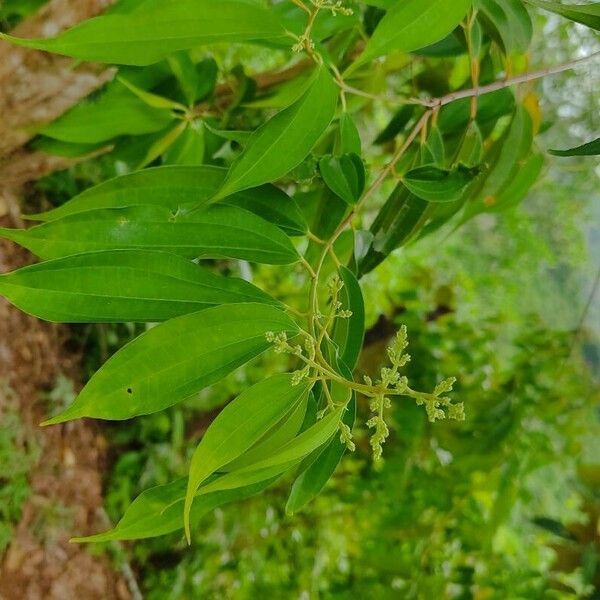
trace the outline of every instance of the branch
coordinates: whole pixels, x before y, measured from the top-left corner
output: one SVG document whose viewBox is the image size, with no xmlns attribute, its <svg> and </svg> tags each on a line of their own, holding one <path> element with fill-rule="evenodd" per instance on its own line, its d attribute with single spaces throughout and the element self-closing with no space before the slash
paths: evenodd
<svg viewBox="0 0 600 600">
<path fill-rule="evenodd" d="M 581 64 L 594 59 L 600 55 L 600 50 L 588 56 L 560 65 L 543 69 L 501 80 L 482 86 L 475 86 L 471 88 L 454 92 L 438 98 L 419 98 L 415 97 L 397 98 L 374 94 L 358 89 L 349 85 L 340 77 L 336 77 L 336 83 L 345 92 L 370 99 L 402 105 L 412 104 L 424 106 L 425 108 L 434 109 L 439 108 L 460 99 L 477 97 L 515 85 L 532 81 L 573 69 Z"/>
<path fill-rule="evenodd" d="M 491 93 L 511 86 L 532 81 L 552 75 L 567 71 L 575 68 L 581 64 L 594 59 L 600 56 L 600 50 L 591 55 L 560 65 L 522 74 L 482 86 L 477 86 L 470 89 L 462 90 L 448 94 L 439 98 L 420 101 L 426 106 L 430 108 L 439 108 L 460 99 L 469 98 Z"/>
</svg>

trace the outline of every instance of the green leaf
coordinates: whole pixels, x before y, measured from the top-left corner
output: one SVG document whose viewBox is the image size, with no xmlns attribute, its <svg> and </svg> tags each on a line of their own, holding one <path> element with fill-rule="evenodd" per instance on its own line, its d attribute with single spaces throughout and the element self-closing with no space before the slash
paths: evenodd
<svg viewBox="0 0 600 600">
<path fill-rule="evenodd" d="M 467 167 L 472 168 L 480 165 L 482 160 L 483 152 L 483 140 L 482 133 L 476 121 L 471 121 L 465 131 L 459 147 L 455 162 L 465 165 Z"/>
<path fill-rule="evenodd" d="M 563 157 L 578 156 L 592 156 L 600 154 L 600 138 L 597 139 L 582 145 L 566 150 L 548 150 L 549 153 L 555 156 Z"/>
<path fill-rule="evenodd" d="M 322 178 L 328 187 L 348 204 L 351 205 L 355 204 L 361 197 L 365 187 L 366 177 L 365 168 L 362 159 L 357 154 L 345 154 L 341 156 L 326 155 L 322 157 L 319 163 L 319 167 Z"/>
<path fill-rule="evenodd" d="M 508 127 L 502 136 L 490 149 L 484 159 L 487 166 L 477 179 L 465 209 L 461 224 L 478 214 L 490 210 L 498 203 L 498 199 L 506 187 L 510 185 L 519 171 L 523 166 L 530 152 L 533 141 L 533 127 L 531 119 L 526 109 L 521 106 L 517 106 L 515 113 Z"/>
<path fill-rule="evenodd" d="M 170 320 L 147 331 L 113 355 L 91 379 L 73 403 L 63 413 L 46 421 L 45 425 L 55 424 L 83 417 L 90 417 L 111 420 L 122 420 L 159 411 L 191 397 L 266 350 L 269 346 L 265 336 L 267 331 L 296 333 L 297 327 L 293 320 L 276 307 L 257 303 L 244 303 L 218 306 Z"/>
<path fill-rule="evenodd" d="M 363 344 L 365 329 L 365 310 L 362 292 L 359 284 L 354 274 L 348 268 L 341 266 L 339 273 L 344 285 L 340 293 L 340 298 L 343 310 L 349 310 L 352 314 L 349 318 L 336 320 L 332 338 L 339 349 L 341 363 L 347 366 L 351 372 L 356 366 Z"/>
<path fill-rule="evenodd" d="M 529 47 L 533 33 L 533 25 L 529 15 L 521 0 L 475 0 L 475 5 L 479 11 L 479 18 L 483 21 L 483 25 L 490 34 L 501 46 L 505 53 L 518 52 L 525 52 Z"/>
<path fill-rule="evenodd" d="M 341 407 L 327 415 L 286 444 L 282 446 L 272 455 L 257 462 L 226 474 L 200 488 L 199 493 L 205 493 L 247 485 L 251 482 L 259 481 L 263 478 L 272 477 L 279 473 L 283 472 L 298 463 L 306 456 L 325 444 L 338 430 L 340 419 L 347 408 Z"/>
<path fill-rule="evenodd" d="M 428 46 L 446 37 L 461 21 L 471 6 L 471 0 L 403 0 L 390 8 L 375 30 L 364 51 L 351 68 L 393 51 L 411 52 Z"/>
<path fill-rule="evenodd" d="M 233 141 L 241 145 L 245 145 L 248 141 L 252 135 L 253 131 L 244 131 L 224 130 L 216 129 L 207 122 L 205 122 L 204 125 L 209 131 L 217 136 L 229 141 Z"/>
<path fill-rule="evenodd" d="M 0 34 L 0 38 L 21 46 L 61 54 L 83 60 L 107 63 L 144 66 L 157 62 L 172 53 L 205 44 L 252 41 L 284 37 L 284 30 L 272 10 L 238 0 L 179 0 L 128 14 L 106 15 L 87 20 L 53 39 L 26 39 Z"/>
<path fill-rule="evenodd" d="M 246 452 L 236 459 L 224 466 L 221 470 L 225 472 L 229 472 L 249 466 L 270 456 L 281 447 L 293 440 L 301 430 L 306 416 L 309 394 L 306 394 L 300 403 L 287 415 L 269 431 L 255 444 Z"/>
<path fill-rule="evenodd" d="M 437 167 L 443 167 L 445 160 L 445 145 L 442 133 L 438 127 L 435 124 L 431 129 L 424 144 L 421 145 L 421 153 L 420 164 L 425 165 L 433 164 Z"/>
<path fill-rule="evenodd" d="M 45 213 L 27 216 L 28 219 L 44 221 L 56 220 L 63 217 L 102 208 L 121 208 L 137 206 L 159 206 L 167 208 L 175 213 L 185 213 L 190 206 L 197 207 L 209 202 L 224 180 L 228 170 L 219 167 L 203 165 L 194 167 L 188 166 L 169 166 L 150 168 L 109 180 L 80 194 L 61 206 Z M 291 235 L 303 235 L 306 231 L 306 222 L 296 202 L 275 186 L 266 185 L 240 192 L 225 199 L 223 203 L 239 206 L 275 224 Z"/>
<path fill-rule="evenodd" d="M 133 94 L 120 81 L 110 82 L 103 94 L 97 99 L 80 103 L 64 115 L 41 129 L 40 133 L 46 136 L 60 141 L 81 144 L 94 144 L 104 142 L 122 135 L 141 135 L 161 131 L 170 125 L 173 121 L 171 110 L 163 108 L 154 108 L 149 106 Z"/>
<path fill-rule="evenodd" d="M 322 448 L 318 449 L 313 460 L 294 482 L 286 506 L 286 513 L 291 516 L 300 510 L 320 493 L 337 468 L 346 450 L 346 446 L 338 437 L 334 437 Z M 356 398 L 354 393 L 341 420 L 352 429 L 356 414 Z"/>
<path fill-rule="evenodd" d="M 298 255 L 289 238 L 278 227 L 243 209 L 233 206 L 215 205 L 196 212 L 178 215 L 161 206 L 136 206 L 127 208 L 99 209 L 71 215 L 28 229 L 0 229 L 0 236 L 15 241 L 43 259 L 57 258 L 85 252 L 116 249 L 143 249 L 168 251 L 191 259 L 199 257 L 222 258 L 234 258 L 269 264 L 289 264 L 298 261 Z"/>
<path fill-rule="evenodd" d="M 405 185 L 412 193 L 421 198 L 430 202 L 451 202 L 457 200 L 460 196 L 462 192 L 472 181 L 478 171 L 459 165 L 451 170 L 442 169 L 432 166 L 427 166 L 419 167 L 408 172 L 403 179 Z"/>
<path fill-rule="evenodd" d="M 123 517 L 113 529 L 96 535 L 74 538 L 71 542 L 98 543 L 119 540 L 129 540 L 142 539 L 160 536 L 183 529 L 183 507 L 187 482 L 187 478 L 182 478 L 171 483 L 151 488 L 141 493 L 127 509 Z M 193 505 L 190 518 L 192 526 L 196 527 L 203 516 L 220 506 L 245 499 L 258 494 L 274 482 L 274 478 L 241 488 L 215 492 L 197 497 Z"/>
<path fill-rule="evenodd" d="M 106 208 L 122 208 L 138 206 L 160 206 L 178 213 L 185 205 L 206 203 L 220 186 L 226 174 L 226 170 L 219 167 L 209 166 L 190 167 L 186 166 L 166 166 L 150 168 L 110 179 L 81 193 L 59 207 L 44 213 L 29 215 L 25 218 L 46 222 L 56 220 L 63 217 L 82 213 L 92 210 Z"/>
<path fill-rule="evenodd" d="M 193 509 L 193 502 L 199 496 L 219 491 L 243 488 L 266 480 L 270 480 L 293 467 L 309 454 L 327 442 L 334 434 L 338 427 L 344 408 L 342 407 L 329 414 L 305 431 L 283 446 L 273 455 L 249 466 L 225 474 L 208 482 L 199 489 L 196 497 L 189 502 L 187 496 L 184 508 L 184 526 L 188 543 L 191 538 L 191 514 L 188 509 Z"/>
<path fill-rule="evenodd" d="M 570 20 L 580 23 L 596 30 L 600 30 L 600 2 L 595 2 L 588 4 L 561 4 L 544 0 L 525 0 L 530 4 L 556 14 L 560 15 Z"/>
<path fill-rule="evenodd" d="M 515 107 L 514 94 L 510 89 L 506 88 L 484 95 L 478 98 L 478 107 L 476 120 L 479 125 L 483 125 L 497 120 L 501 117 L 512 113 Z M 467 128 L 470 122 L 471 98 L 462 98 L 451 103 L 441 108 L 437 124 L 442 133 L 461 132 Z"/>
<path fill-rule="evenodd" d="M 24 312 L 49 321 L 77 323 L 88 322 L 158 322 L 221 304 L 252 302 L 278 303 L 252 284 L 240 279 L 218 275 L 179 256 L 155 251 L 117 250 L 76 255 L 26 267 L 0 277 L 0 293 Z"/>
<path fill-rule="evenodd" d="M 227 464 L 243 455 L 273 427 L 298 406 L 307 396 L 309 389 L 309 382 L 302 382 L 296 386 L 292 385 L 293 376 L 289 373 L 274 376 L 262 381 L 241 393 L 236 399 L 227 405 L 209 427 L 195 451 L 191 461 L 184 513 L 184 519 L 189 539 L 189 513 L 194 498 L 200 486 L 208 477 Z"/>
<path fill-rule="evenodd" d="M 204 129 L 200 121 L 190 122 L 178 138 L 163 154 L 162 160 L 164 164 L 196 166 L 203 163 L 205 151 Z"/>
<path fill-rule="evenodd" d="M 296 201 L 274 186 L 261 186 L 261 187 L 243 191 L 225 199 L 220 203 L 239 207 L 259 216 L 278 227 L 290 236 L 300 236 L 305 234 L 307 230 L 306 221 Z"/>
<path fill-rule="evenodd" d="M 214 198 L 220 199 L 239 191 L 277 180 L 299 165 L 307 156 L 330 124 L 334 116 L 337 104 L 338 90 L 326 68 L 321 66 L 317 70 L 305 94 L 290 106 L 277 114 L 256 131 L 249 139 L 245 149 L 231 167 L 223 186 Z"/>
<path fill-rule="evenodd" d="M 147 150 L 146 154 L 137 168 L 140 169 L 150 164 L 169 150 L 173 144 L 177 141 L 187 128 L 187 123 L 184 121 L 178 121 L 176 125 L 155 141 Z"/>
<path fill-rule="evenodd" d="M 538 180 L 545 162 L 543 154 L 535 153 L 525 159 L 507 185 L 501 189 L 497 197 L 496 203 L 487 210 L 493 211 L 506 210 L 520 204 L 526 197 L 531 188 Z"/>
<path fill-rule="evenodd" d="M 352 116 L 346 112 L 343 112 L 340 118 L 339 125 L 339 154 L 355 154 L 359 156 L 362 154 L 362 144 L 359 132 Z"/>
<path fill-rule="evenodd" d="M 371 247 L 363 258 L 359 262 L 359 277 L 369 272 L 382 262 L 392 251 L 403 246 L 416 234 L 430 204 L 426 201 L 409 192 L 405 185 L 399 184 L 392 193 L 378 214 L 370 229 L 373 239 Z"/>
<path fill-rule="evenodd" d="M 145 104 L 153 108 L 172 110 L 185 112 L 187 110 L 185 105 L 165 97 L 147 91 L 128 81 L 126 78 L 120 76 L 116 79 L 127 88 L 132 93 L 136 96 Z"/>
</svg>

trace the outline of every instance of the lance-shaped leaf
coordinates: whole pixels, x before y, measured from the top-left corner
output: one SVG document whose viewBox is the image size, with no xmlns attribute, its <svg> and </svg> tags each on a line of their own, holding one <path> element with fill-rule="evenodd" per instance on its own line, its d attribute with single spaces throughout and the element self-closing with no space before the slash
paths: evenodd
<svg viewBox="0 0 600 600">
<path fill-rule="evenodd" d="M 285 445 L 271 456 L 246 467 L 221 476 L 203 486 L 198 491 L 199 495 L 219 491 L 244 487 L 272 478 L 288 470 L 298 463 L 305 457 L 327 442 L 336 432 L 345 408 L 341 407 L 329 414 Z M 184 527 L 188 543 L 191 539 L 190 512 L 194 498 L 192 492 L 193 488 L 189 481 L 184 509 Z"/>
<path fill-rule="evenodd" d="M 600 154 L 600 138 L 587 143 L 567 150 L 548 150 L 549 153 L 555 156 L 563 157 L 578 156 L 591 156 Z"/>
<path fill-rule="evenodd" d="M 221 470 L 225 472 L 229 472 L 249 466 L 262 460 L 270 456 L 280 448 L 294 439 L 301 429 L 305 419 L 309 397 L 309 394 L 305 394 L 300 402 L 279 422 L 273 427 L 257 442 L 247 451 L 236 459 L 228 463 Z"/>
<path fill-rule="evenodd" d="M 262 381 L 241 393 L 236 399 L 226 406 L 209 427 L 195 451 L 191 461 L 186 499 L 185 512 L 187 516 L 199 486 L 211 475 L 246 452 L 288 414 L 308 395 L 309 385 L 306 381 L 294 386 L 291 373 L 274 376 Z"/>
<path fill-rule="evenodd" d="M 360 135 L 355 122 L 351 115 L 345 112 L 340 116 L 339 127 L 339 138 L 338 147 L 339 153 L 343 154 L 352 153 L 360 156 L 362 152 L 362 143 Z"/>
<path fill-rule="evenodd" d="M 360 156 L 352 153 L 339 156 L 327 155 L 321 158 L 319 165 L 321 176 L 328 187 L 348 204 L 352 205 L 359 200 L 364 190 L 366 177 L 365 168 Z"/>
<path fill-rule="evenodd" d="M 277 187 L 269 185 L 242 191 L 224 199 L 220 202 L 245 209 L 275 225 L 291 236 L 305 235 L 307 228 L 307 223 L 296 201 L 288 196 Z"/>
<path fill-rule="evenodd" d="M 305 460 L 308 464 L 294 482 L 286 506 L 286 513 L 292 515 L 300 510 L 320 493 L 334 473 L 347 449 L 345 443 L 339 439 L 339 436 L 334 436 L 323 447 L 319 448 Z M 356 416 L 356 395 L 353 393 L 346 411 L 342 414 L 342 422 L 352 430 Z"/>
<path fill-rule="evenodd" d="M 159 3 L 146 9 L 126 14 L 106 15 L 87 20 L 53 39 L 23 39 L 1 34 L 0 36 L 18 45 L 60 54 L 83 60 L 118 64 L 143 66 L 157 62 L 174 52 L 205 44 L 229 42 L 239 42 L 281 38 L 286 34 L 273 11 L 241 0 L 181 0 L 177 2 Z"/>
<path fill-rule="evenodd" d="M 452 202 L 458 199 L 463 191 L 473 180 L 478 170 L 459 165 L 451 170 L 442 169 L 432 166 L 419 167 L 408 172 L 404 177 L 403 181 L 408 190 L 420 198 L 432 202 Z"/>
<path fill-rule="evenodd" d="M 481 165 L 483 153 L 483 139 L 481 131 L 476 121 L 471 121 L 463 135 L 456 157 L 456 162 L 471 168 Z"/>
<path fill-rule="evenodd" d="M 183 529 L 183 507 L 187 482 L 187 478 L 182 478 L 171 483 L 151 488 L 141 493 L 127 509 L 122 518 L 113 529 L 94 535 L 72 539 L 71 542 L 97 543 L 118 540 L 129 540 L 142 539 L 160 536 Z M 273 483 L 275 479 L 271 479 L 240 488 L 215 492 L 199 496 L 194 502 L 190 518 L 192 527 L 196 527 L 202 517 L 216 508 L 229 503 L 243 500 L 259 493 Z"/>
<path fill-rule="evenodd" d="M 461 223 L 465 222 L 474 216 L 492 208 L 498 203 L 498 199 L 506 187 L 510 185 L 523 165 L 530 151 L 533 141 L 533 127 L 531 118 L 525 108 L 518 105 L 513 118 L 504 134 L 490 149 L 483 160 L 487 167 L 476 180 L 469 201 L 465 206 Z"/>
<path fill-rule="evenodd" d="M 372 270 L 384 260 L 391 252 L 407 243 L 419 229 L 419 225 L 423 223 L 429 203 L 415 195 L 410 193 L 404 185 L 399 185 L 394 190 L 378 214 L 370 229 L 373 239 L 371 247 L 359 262 L 359 276 L 361 277 Z"/>
<path fill-rule="evenodd" d="M 491 211 L 500 211 L 509 209 L 519 205 L 526 197 L 531 188 L 538 180 L 545 162 L 544 157 L 541 153 L 533 153 L 527 158 L 516 172 L 513 178 L 499 192 L 496 199 L 496 204 L 487 208 Z"/>
<path fill-rule="evenodd" d="M 206 257 L 219 258 L 234 258 L 269 264 L 289 264 L 298 261 L 298 255 L 290 240 L 279 228 L 248 211 L 234 206 L 216 205 L 194 213 L 176 215 L 169 209 L 158 206 L 141 206 L 117 209 L 104 209 L 75 214 L 28 229 L 0 229 L 0 236 L 17 242 L 43 259 L 57 258 L 85 252 L 116 249 L 155 249 L 175 253 L 188 258 Z"/>
<path fill-rule="evenodd" d="M 85 101 L 79 104 L 55 121 L 43 128 L 40 133 L 46 136 L 60 141 L 81 144 L 93 144 L 107 141 L 122 135 L 139 135 L 161 131 L 170 125 L 174 118 L 170 109 L 151 107 L 130 92 L 121 81 L 113 81 L 107 87 L 105 92 L 94 101 Z M 151 83 L 159 79 L 158 75 L 151 79 Z"/>
<path fill-rule="evenodd" d="M 138 496 L 128 508 L 122 518 L 114 528 L 106 532 L 72 541 L 83 542 L 102 542 L 114 540 L 128 540 L 155 537 L 183 529 L 183 508 L 187 482 L 187 477 L 165 485 L 148 489 Z M 289 414 L 250 449 L 237 459 L 225 466 L 222 470 L 227 472 L 247 466 L 269 456 L 276 450 L 293 440 L 300 430 L 306 412 L 308 395 Z M 191 528 L 196 527 L 202 516 L 224 504 L 242 500 L 258 493 L 273 483 L 276 478 L 272 478 L 244 487 L 198 495 L 194 501 L 190 515 Z M 217 478 L 213 476 L 208 482 Z"/>
<path fill-rule="evenodd" d="M 558 14 L 570 20 L 580 23 L 596 30 L 600 30 L 600 2 L 595 2 L 587 4 L 562 4 L 557 2 L 553 2 L 545 0 L 527 0 L 528 3 L 553 13 Z"/>
<path fill-rule="evenodd" d="M 246 487 L 275 477 L 293 467 L 306 456 L 327 442 L 336 431 L 344 408 L 339 408 L 299 435 L 271 456 L 246 467 L 225 474 L 207 483 L 197 491 L 198 495 L 208 494 L 218 491 L 229 490 Z M 184 527 L 187 540 L 191 542 L 191 532 L 190 515 L 194 498 L 191 494 L 192 487 L 188 481 L 188 488 L 184 505 Z"/>
<path fill-rule="evenodd" d="M 149 168 L 113 178 L 86 190 L 59 207 L 46 212 L 27 216 L 29 220 L 52 221 L 67 216 L 103 208 L 122 208 L 136 206 L 159 206 L 178 212 L 183 205 L 190 204 L 201 205 L 209 200 L 222 183 L 226 174 L 226 170 L 218 167 L 202 165 L 203 166 L 166 166 Z"/>
<path fill-rule="evenodd" d="M 333 334 L 333 340 L 339 349 L 340 362 L 351 371 L 355 368 L 362 348 L 365 330 L 365 310 L 364 301 L 360 285 L 354 274 L 347 268 L 342 266 L 339 272 L 344 285 L 340 293 L 340 299 L 343 309 L 351 311 L 351 317 L 342 319 L 338 318 L 335 323 Z"/>
<path fill-rule="evenodd" d="M 438 127 L 436 125 L 432 126 L 425 142 L 421 144 L 420 151 L 420 165 L 431 165 L 442 168 L 446 159 L 446 151 L 444 139 L 442 133 Z"/>
<path fill-rule="evenodd" d="M 499 43 L 506 53 L 515 52 L 525 52 L 530 44 L 533 32 L 533 26 L 528 11 L 520 0 L 475 0 L 474 3 L 479 11 L 479 17 L 485 28 L 495 40 Z"/>
<path fill-rule="evenodd" d="M 395 50 L 410 52 L 426 47 L 446 37 L 461 21 L 471 6 L 471 0 L 454 0 L 450 2 L 446 0 L 402 0 L 390 8 L 377 27 L 365 49 L 354 65 L 361 64 Z"/>
<path fill-rule="evenodd" d="M 267 331 L 296 333 L 297 327 L 293 320 L 278 308 L 265 304 L 245 303 L 218 306 L 170 320 L 151 329 L 122 348 L 94 375 L 73 403 L 61 414 L 49 420 L 44 424 L 55 424 L 82 417 L 90 417 L 111 420 L 122 420 L 159 411 L 189 398 L 263 352 L 270 346 L 264 335 Z"/>
<path fill-rule="evenodd" d="M 116 250 L 76 255 L 26 267 L 0 277 L 0 293 L 23 311 L 48 321 L 77 323 L 90 322 L 159 322 L 221 304 L 252 302 L 262 302 L 277 304 L 275 300 L 250 283 L 240 279 L 216 274 L 177 255 L 153 251 L 127 250 Z"/>
<path fill-rule="evenodd" d="M 286 470 L 323 445 L 333 436 L 338 429 L 340 420 L 346 408 L 340 407 L 327 415 L 283 446 L 270 456 L 250 465 L 223 475 L 201 487 L 198 491 L 202 494 L 220 490 L 235 488 L 265 479 L 265 475 L 271 477 Z"/>
<path fill-rule="evenodd" d="M 311 79 L 307 91 L 289 107 L 279 112 L 255 132 L 248 141 L 245 149 L 231 167 L 223 186 L 216 195 L 214 199 L 220 199 L 239 191 L 277 180 L 299 165 L 310 152 L 331 122 L 335 113 L 338 95 L 338 89 L 326 68 L 321 65 Z"/>
<path fill-rule="evenodd" d="M 227 174 L 227 169 L 214 166 L 202 165 L 200 166 L 167 166 L 151 168 L 114 178 L 85 191 L 59 207 L 44 213 L 27 216 L 30 220 L 51 221 L 63 217 L 102 208 L 122 208 L 134 206 L 158 206 L 167 208 L 175 213 L 185 213 L 189 207 L 199 208 L 204 204 L 208 205 L 211 198 L 221 186 Z M 283 230 L 294 235 L 300 235 L 306 232 L 306 224 L 296 202 L 276 186 L 265 185 L 259 187 L 243 191 L 228 197 L 225 202 L 248 210 L 279 226 Z"/>
<path fill-rule="evenodd" d="M 483 125 L 496 121 L 502 116 L 510 114 L 514 111 L 515 105 L 514 94 L 508 87 L 482 96 L 478 98 L 477 114 L 476 119 L 478 124 Z M 442 107 L 440 111 L 437 125 L 442 133 L 461 132 L 470 125 L 471 98 L 462 98 Z"/>
</svg>

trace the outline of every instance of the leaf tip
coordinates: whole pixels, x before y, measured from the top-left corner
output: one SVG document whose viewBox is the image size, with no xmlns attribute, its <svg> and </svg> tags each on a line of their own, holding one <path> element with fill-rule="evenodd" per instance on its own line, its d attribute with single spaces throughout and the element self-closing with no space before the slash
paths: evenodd
<svg viewBox="0 0 600 600">
<path fill-rule="evenodd" d="M 26 221 L 38 221 L 43 219 L 41 217 L 45 214 L 43 213 L 33 213 L 31 214 L 22 214 L 21 213 L 20 218 Z"/>
<path fill-rule="evenodd" d="M 69 409 L 55 416 L 50 418 L 43 421 L 38 425 L 41 427 L 48 427 L 46 426 L 61 424 L 66 422 L 72 420 L 77 417 L 70 414 Z"/>
<path fill-rule="evenodd" d="M 71 538 L 67 541 L 71 544 L 75 544 L 84 543 L 88 541 L 86 537 L 74 537 L 72 538 Z"/>
</svg>

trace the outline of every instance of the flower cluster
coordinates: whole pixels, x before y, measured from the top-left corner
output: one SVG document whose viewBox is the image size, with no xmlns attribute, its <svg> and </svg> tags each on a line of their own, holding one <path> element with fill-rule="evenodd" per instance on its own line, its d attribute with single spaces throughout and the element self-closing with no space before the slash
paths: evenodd
<svg viewBox="0 0 600 600">
<path fill-rule="evenodd" d="M 406 326 L 402 326 L 398 332 L 393 342 L 387 349 L 387 354 L 392 367 L 383 367 L 380 372 L 380 378 L 374 385 L 370 377 L 365 377 L 365 382 L 368 386 L 373 388 L 370 404 L 370 408 L 374 415 L 367 423 L 368 427 L 374 430 L 370 440 L 375 461 L 380 460 L 382 456 L 382 446 L 389 435 L 389 429 L 385 421 L 384 411 L 391 407 L 390 395 L 405 395 L 413 398 L 419 406 L 424 405 L 428 418 L 432 422 L 447 418 L 457 420 L 464 420 L 465 416 L 463 403 L 453 403 L 451 399 L 443 394 L 451 391 L 456 380 L 452 377 L 444 380 L 437 385 L 432 393 L 420 392 L 410 389 L 407 377 L 400 374 L 400 370 L 410 361 L 411 357 L 405 351 L 408 346 L 408 338 Z"/>
<path fill-rule="evenodd" d="M 313 25 L 319 12 L 323 10 L 330 11 L 334 17 L 340 14 L 345 16 L 349 16 L 353 14 L 353 9 L 344 6 L 342 0 L 310 0 L 313 7 L 312 11 L 302 4 L 301 5 L 310 15 L 308 24 L 305 30 L 297 39 L 297 43 L 292 46 L 293 52 L 300 52 L 305 51 L 312 56 L 315 49 L 315 44 L 311 37 Z"/>
</svg>

